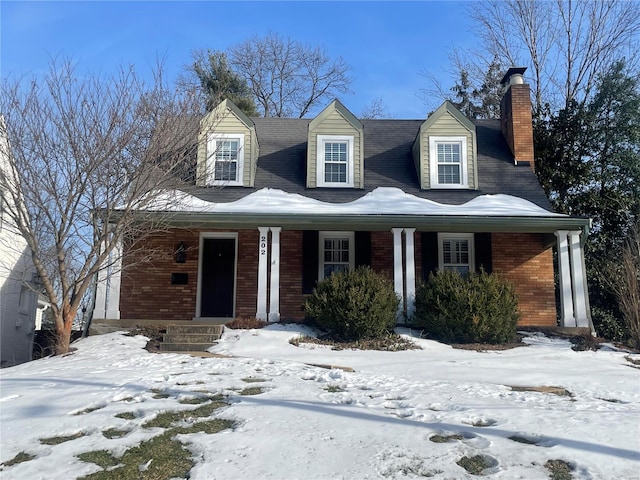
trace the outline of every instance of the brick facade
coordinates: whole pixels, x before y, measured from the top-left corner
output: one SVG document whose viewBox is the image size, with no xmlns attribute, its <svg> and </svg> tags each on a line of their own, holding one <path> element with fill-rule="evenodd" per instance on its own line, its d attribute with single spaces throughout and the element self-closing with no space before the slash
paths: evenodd
<svg viewBox="0 0 640 480">
<path fill-rule="evenodd" d="M 532 118 L 532 110 L 529 85 L 523 84 L 514 84 L 509 87 L 501 102 L 501 126 L 503 134 L 514 156 L 516 162 L 524 161 L 529 162 L 532 168 L 534 168 L 534 156 Z"/>
<path fill-rule="evenodd" d="M 493 271 L 502 275 L 507 279 L 514 283 L 519 299 L 519 307 L 521 314 L 519 325 L 524 326 L 556 326 L 556 308 L 552 252 L 550 248 L 545 249 L 542 244 L 542 237 L 538 234 L 516 233 L 492 233 L 492 255 Z"/>
<path fill-rule="evenodd" d="M 156 259 L 153 263 L 126 266 L 122 276 L 120 309 L 122 319 L 135 319 L 189 321 L 196 316 L 197 288 L 200 234 L 209 230 L 184 230 L 177 229 L 144 240 L 148 251 L 153 251 Z M 514 283 L 520 300 L 521 325 L 556 326 L 556 317 L 553 264 L 550 249 L 543 249 L 541 235 L 514 233 L 492 233 L 493 269 Z M 305 296 L 302 292 L 303 252 L 303 231 L 283 230 L 281 234 L 280 285 L 280 312 L 282 320 L 300 320 L 304 318 L 303 305 Z M 252 317 L 256 315 L 259 233 L 257 229 L 237 230 L 236 317 Z M 393 234 L 389 231 L 371 232 L 371 267 L 393 281 Z M 422 280 L 422 261 L 421 234 L 417 231 L 414 235 L 416 281 Z M 187 247 L 187 259 L 185 263 L 176 263 L 174 257 L 175 247 L 182 241 Z M 188 283 L 184 285 L 171 285 L 171 273 L 188 273 Z M 268 259 L 268 278 L 270 275 L 270 259 Z M 129 263 L 136 259 L 133 255 Z"/>
</svg>

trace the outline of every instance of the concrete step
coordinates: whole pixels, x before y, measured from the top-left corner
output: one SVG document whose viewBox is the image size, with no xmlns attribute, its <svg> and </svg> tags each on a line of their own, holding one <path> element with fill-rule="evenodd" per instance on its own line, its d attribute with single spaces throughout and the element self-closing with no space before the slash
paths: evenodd
<svg viewBox="0 0 640 480">
<path fill-rule="evenodd" d="M 171 343 L 161 342 L 160 345 L 160 352 L 167 352 L 169 351 L 174 352 L 186 352 L 205 351 L 212 346 L 216 342 L 200 343 Z"/>
<path fill-rule="evenodd" d="M 160 351 L 205 351 L 220 339 L 224 328 L 224 325 L 166 325 L 166 332 L 163 336 L 163 341 L 160 345 Z"/>
<path fill-rule="evenodd" d="M 167 334 L 205 334 L 222 335 L 224 327 L 223 325 L 167 325 L 166 328 Z"/>
<path fill-rule="evenodd" d="M 163 335 L 163 342 L 170 343 L 213 343 L 218 340 L 219 340 L 221 335 L 217 333 L 195 333 L 191 334 L 183 333 L 168 333 Z"/>
</svg>

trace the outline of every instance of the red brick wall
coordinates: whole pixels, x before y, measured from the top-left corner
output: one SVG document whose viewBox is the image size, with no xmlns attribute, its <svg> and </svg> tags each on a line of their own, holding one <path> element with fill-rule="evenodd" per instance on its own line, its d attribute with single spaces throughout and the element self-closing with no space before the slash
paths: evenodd
<svg viewBox="0 0 640 480">
<path fill-rule="evenodd" d="M 533 134 L 532 121 L 532 109 L 529 85 L 523 84 L 516 84 L 511 86 L 505 94 L 501 102 L 501 124 L 503 134 L 513 154 L 516 161 L 530 161 L 533 169 L 534 161 Z"/>
<path fill-rule="evenodd" d="M 524 326 L 556 326 L 556 312 L 553 265 L 551 248 L 543 249 L 541 236 L 537 234 L 515 233 L 492 233 L 492 254 L 493 272 L 501 274 L 510 281 L 514 283 L 519 299 L 519 307 L 521 314 L 519 325 Z"/>
<path fill-rule="evenodd" d="M 153 236 L 144 240 L 144 250 L 125 258 L 121 281 L 121 297 L 120 302 L 121 318 L 126 319 L 179 320 L 191 320 L 195 315 L 198 266 L 199 231 L 174 229 L 166 233 Z M 187 259 L 185 263 L 175 263 L 174 254 L 176 247 L 181 241 L 185 243 L 187 250 Z M 171 285 L 171 273 L 188 273 L 188 285 Z M 150 263 L 137 263 L 142 254 L 151 254 L 154 260 Z"/>
<path fill-rule="evenodd" d="M 303 231 L 293 231 L 283 230 L 281 234 L 280 280 L 280 312 L 282 320 L 300 320 L 304 318 L 304 313 L 302 309 L 305 297 L 302 292 L 303 258 L 302 250 L 303 236 Z"/>
<path fill-rule="evenodd" d="M 236 301 L 236 307 L 235 312 L 237 317 L 255 317 L 256 313 L 257 303 L 258 249 L 259 233 L 258 229 L 238 230 Z"/>
<path fill-rule="evenodd" d="M 145 241 L 145 246 L 155 254 L 156 261 L 126 268 L 122 277 L 121 304 L 122 319 L 192 320 L 196 313 L 199 235 L 200 230 L 182 230 L 176 229 L 162 235 L 157 235 Z M 543 250 L 541 236 L 534 234 L 506 233 L 492 233 L 493 271 L 502 274 L 516 285 L 521 313 L 520 325 L 556 326 L 556 317 L 553 268 L 551 249 Z M 302 293 L 303 256 L 302 251 L 302 231 L 286 231 L 281 231 L 280 304 L 281 319 L 300 320 L 305 316 L 302 307 L 305 297 Z M 258 244 L 259 234 L 258 229 L 238 230 L 238 250 L 236 300 L 236 316 L 255 316 L 257 297 Z M 393 281 L 393 234 L 389 231 L 371 232 L 371 267 Z M 421 236 L 419 232 L 414 235 L 416 275 L 418 282 L 421 277 Z M 175 263 L 173 253 L 177 244 L 183 240 L 187 246 L 187 262 L 182 264 Z M 188 273 L 188 285 L 171 285 L 171 273 Z"/>
</svg>

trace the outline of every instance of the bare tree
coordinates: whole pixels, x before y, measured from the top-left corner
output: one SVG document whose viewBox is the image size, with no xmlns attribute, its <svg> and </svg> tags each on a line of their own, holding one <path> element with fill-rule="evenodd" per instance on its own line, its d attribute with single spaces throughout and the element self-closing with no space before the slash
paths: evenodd
<svg viewBox="0 0 640 480">
<path fill-rule="evenodd" d="M 27 242 L 35 269 L 41 280 L 52 309 L 57 337 L 56 353 L 61 354 L 69 350 L 70 332 L 83 298 L 92 285 L 99 270 L 106 267 L 109 260 L 114 261 L 120 244 L 167 228 L 168 217 L 162 215 L 142 216 L 138 213 L 151 205 L 162 210 L 159 198 L 165 199 L 167 210 L 172 199 L 164 192 L 187 186 L 191 170 L 184 161 L 195 147 L 198 121 L 188 121 L 195 104 L 190 95 L 173 92 L 166 88 L 159 73 L 149 85 L 141 81 L 132 68 L 122 70 L 114 77 L 80 76 L 69 63 L 52 61 L 50 70 L 43 79 L 3 79 L 0 89 L 0 109 L 6 121 L 7 151 L 0 152 L 9 162 L 0 172 L 0 189 L 5 201 L 5 214 Z M 141 246 L 144 241 L 131 244 Z"/>
<path fill-rule="evenodd" d="M 629 333 L 631 344 L 636 348 L 640 348 L 640 222 L 637 221 L 623 247 L 621 261 L 616 260 L 610 263 L 607 279 L 608 286 L 615 295 L 618 300 L 621 312 Z"/>
<path fill-rule="evenodd" d="M 587 98 L 594 88 L 599 74 L 603 72 L 614 62 L 626 57 L 628 68 L 635 71 L 638 66 L 637 50 L 640 44 L 640 3 L 621 0 L 558 0 L 554 1 L 534 0 L 487 0 L 482 2 L 470 2 L 467 7 L 469 14 L 479 27 L 479 34 L 486 57 L 497 56 L 501 63 L 511 66 L 526 66 L 530 68 L 535 107 L 541 108 L 544 103 L 549 103 L 556 108 L 568 107 L 572 99 L 579 102 Z M 477 57 L 478 52 L 473 52 L 468 58 Z"/>
<path fill-rule="evenodd" d="M 262 38 L 256 36 L 229 49 L 229 63 L 247 82 L 252 92 L 261 115 L 265 117 L 303 117 L 320 103 L 327 102 L 340 94 L 348 91 L 351 80 L 348 74 L 350 68 L 342 58 L 331 59 L 322 47 L 314 47 L 271 33 Z"/>
<path fill-rule="evenodd" d="M 364 106 L 362 110 L 359 118 L 364 119 L 383 119 L 392 118 L 391 114 L 387 111 L 389 110 L 381 98 L 376 98 Z"/>
</svg>

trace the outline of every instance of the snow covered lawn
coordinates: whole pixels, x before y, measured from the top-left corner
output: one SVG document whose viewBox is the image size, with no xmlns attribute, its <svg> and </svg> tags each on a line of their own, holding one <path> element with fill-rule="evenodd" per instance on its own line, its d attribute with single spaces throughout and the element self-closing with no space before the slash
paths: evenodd
<svg viewBox="0 0 640 480">
<path fill-rule="evenodd" d="M 165 431 L 160 427 L 142 427 L 161 412 L 192 410 L 200 405 L 184 403 L 211 394 L 223 394 L 228 405 L 214 411 L 212 416 L 235 421 L 235 427 L 214 434 L 198 433 L 177 435 L 195 458 L 190 479 L 379 479 L 416 478 L 455 479 L 476 478 L 456 463 L 463 457 L 483 456 L 489 467 L 482 473 L 492 479 L 547 479 L 550 474 L 544 465 L 549 460 L 561 459 L 573 466 L 573 479 L 638 479 L 640 470 L 640 370 L 625 358 L 629 354 L 613 350 L 574 352 L 567 341 L 537 336 L 528 337 L 529 347 L 487 352 L 457 350 L 434 341 L 416 340 L 423 350 L 398 352 L 338 351 L 315 345 L 296 347 L 287 343 L 291 337 L 309 332 L 297 325 L 274 325 L 262 330 L 228 330 L 213 352 L 231 355 L 235 358 L 199 358 L 175 354 L 151 354 L 144 350 L 145 338 L 112 334 L 92 337 L 76 342 L 77 351 L 72 355 L 39 360 L 0 371 L 0 462 L 7 462 L 23 451 L 34 459 L 2 468 L 1 479 L 73 479 L 102 470 L 76 457 L 83 452 L 107 450 L 118 457 L 132 447 Z M 510 386 L 561 386 L 573 396 L 514 390 Z M 55 445 L 42 444 L 41 440 L 64 436 L 73 438 Z M 354 372 L 316 367 L 309 363 L 351 367 Z M 103 431 L 124 431 L 122 438 L 106 438 Z"/>
</svg>

